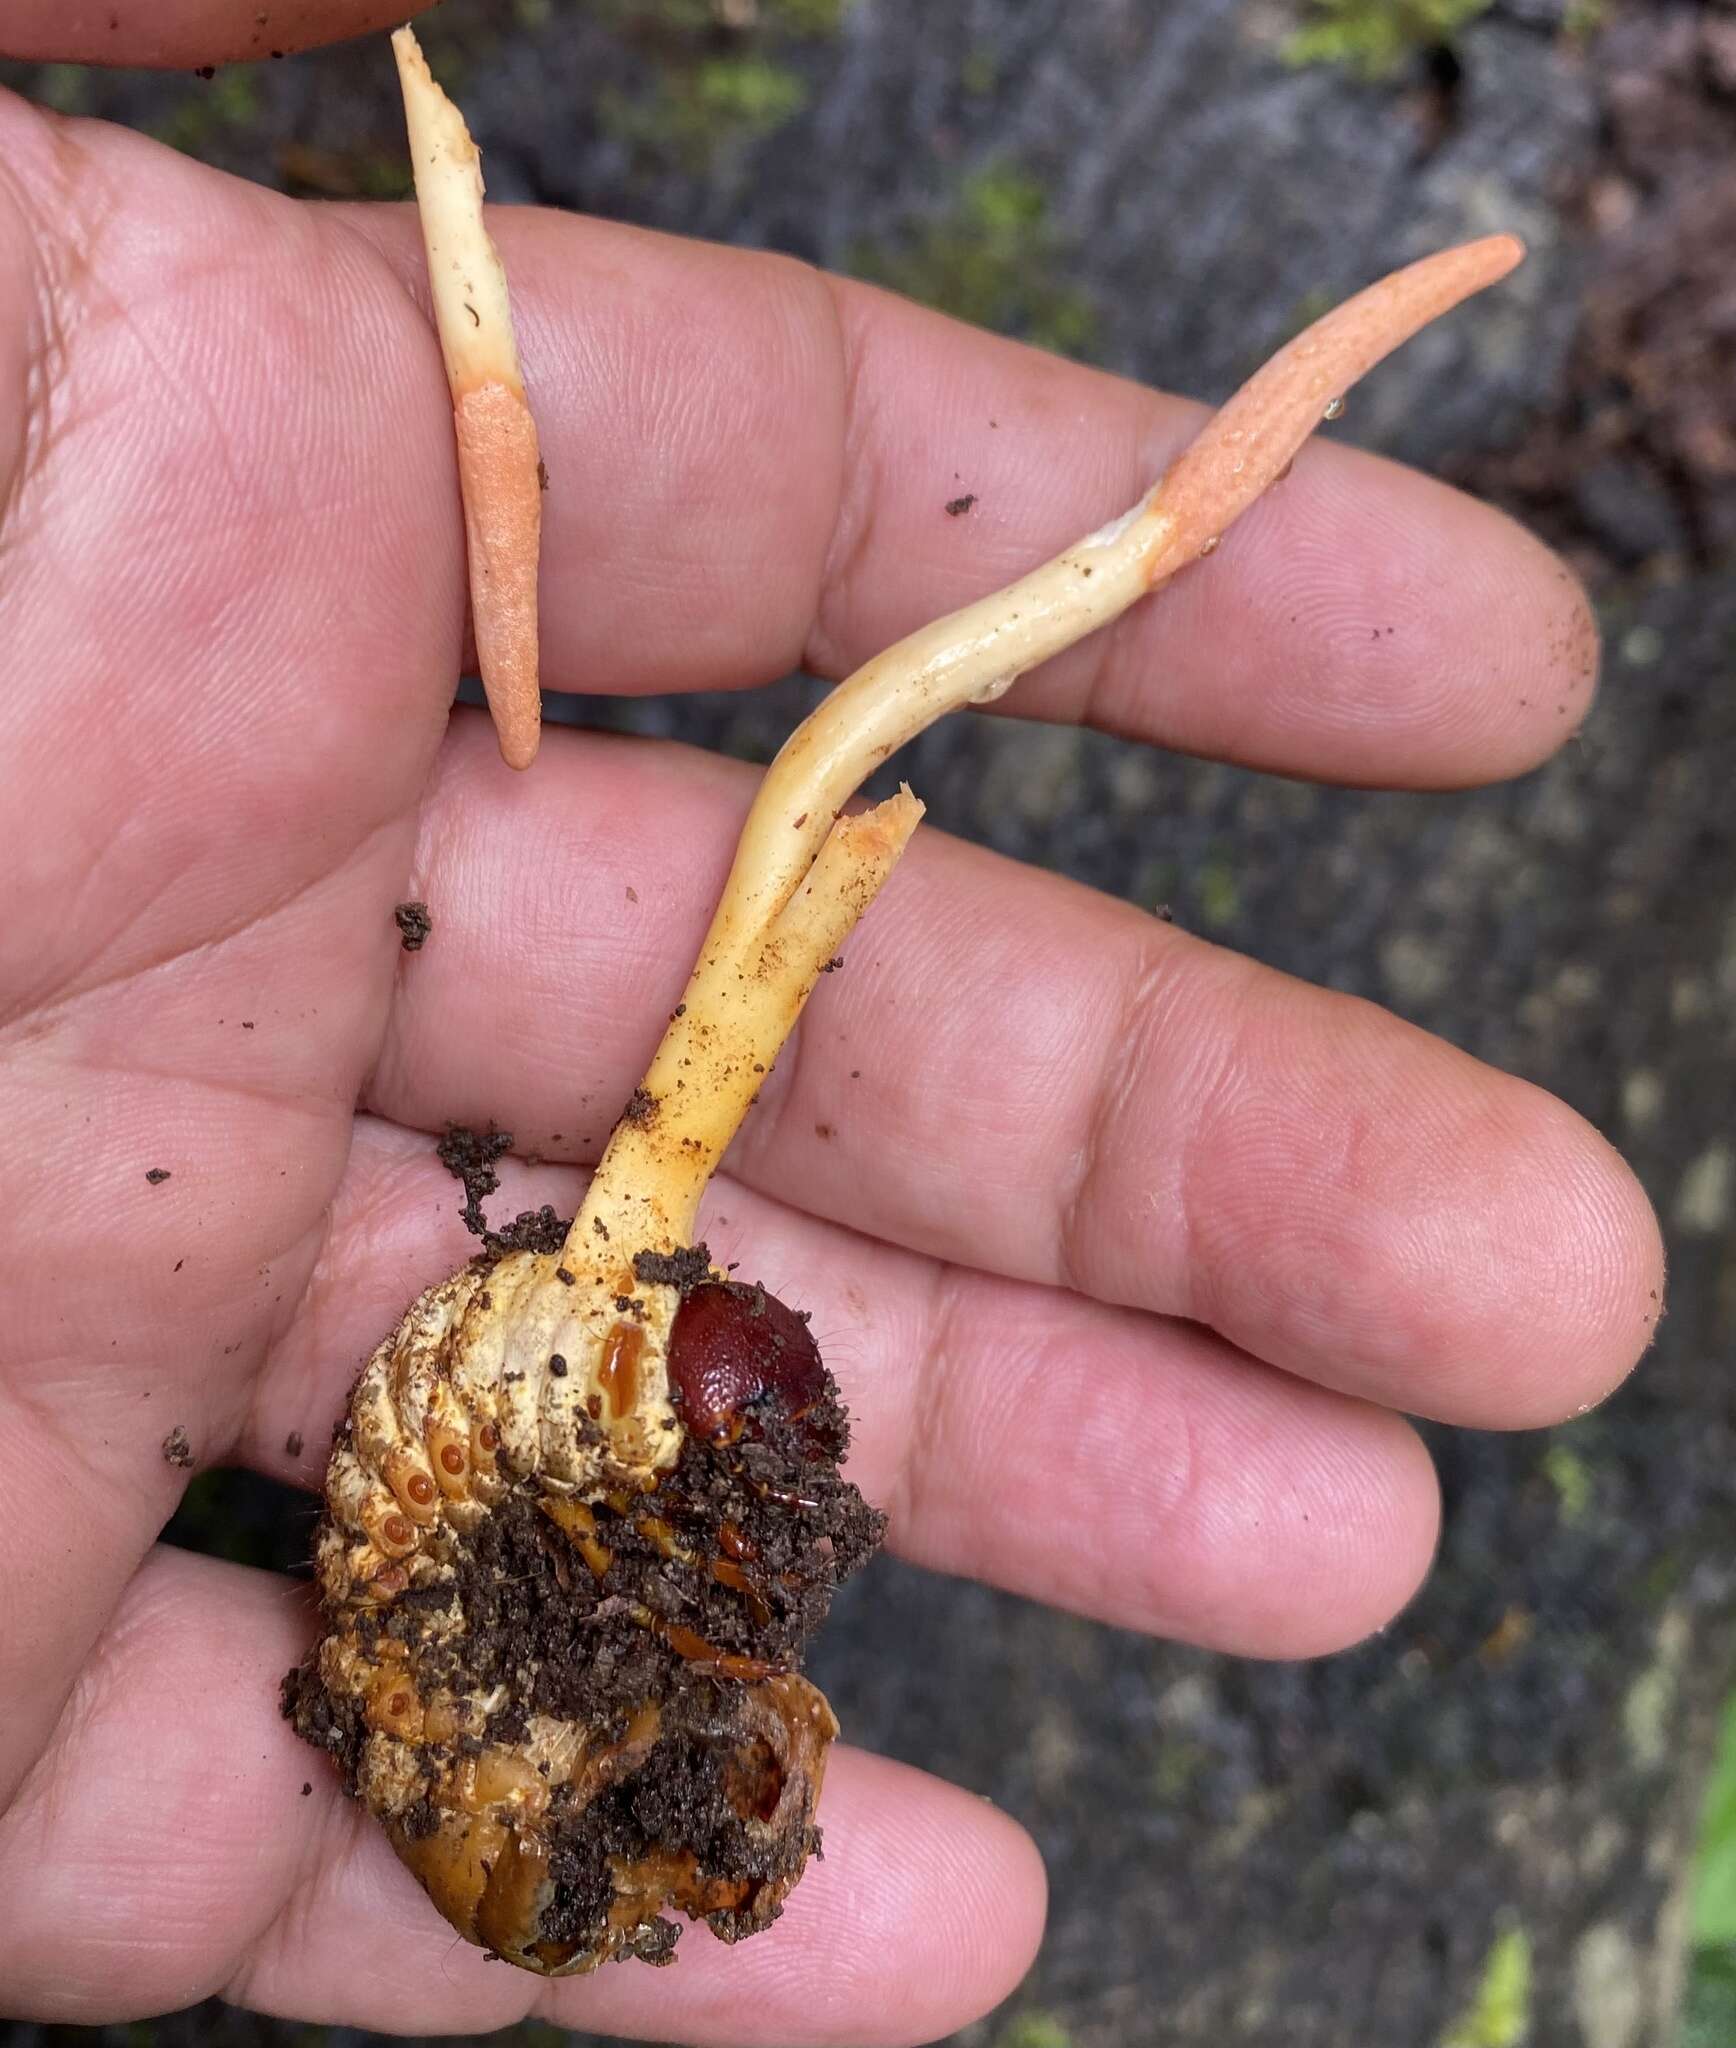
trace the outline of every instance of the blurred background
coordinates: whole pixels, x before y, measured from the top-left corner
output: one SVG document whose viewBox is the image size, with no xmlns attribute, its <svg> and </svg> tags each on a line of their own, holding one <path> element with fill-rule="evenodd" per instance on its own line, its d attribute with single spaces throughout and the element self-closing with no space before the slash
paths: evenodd
<svg viewBox="0 0 1736 2048">
<path fill-rule="evenodd" d="M 841 1601 L 816 1668 L 853 1737 L 987 1793 L 1035 1831 L 1055 1895 L 1044 1954 L 1013 2002 L 960 2038 L 975 2048 L 1734 2048 L 1736 2031 L 1736 1063 L 1736 0 L 451 0 L 421 30 L 485 151 L 491 195 L 796 252 L 1048 347 L 1202 397 L 1219 396 L 1317 310 L 1422 249 L 1499 226 L 1519 229 L 1533 253 L 1513 283 L 1360 386 L 1339 433 L 1451 476 L 1530 520 L 1590 578 L 1607 630 L 1604 694 L 1556 762 L 1516 784 L 1464 797 L 1321 792 L 1070 731 L 961 719 L 925 737 L 907 768 L 940 825 L 1090 882 L 1297 974 L 1372 998 L 1568 1098 L 1636 1161 L 1672 1238 L 1671 1310 L 1647 1367 L 1611 1406 L 1557 1432 L 1433 1437 L 1448 1506 L 1439 1572 L 1398 1624 L 1356 1653 L 1308 1666 L 1253 1666 L 1166 1647 L 882 1562 Z M 0 80 L 57 109 L 120 120 L 235 173 L 309 197 L 403 198 L 409 187 L 392 65 L 382 41 L 200 78 L 0 65 Z M 573 717 L 768 758 L 816 688 L 799 678 L 747 697 L 576 703 Z M 310 1504 L 235 1474 L 196 1481 L 171 1537 L 258 1564 L 305 1558 Z M 209 2008 L 104 2033 L 122 2048 L 205 2041 L 344 2046 L 363 2038 Z M 13 2026 L 5 2048 L 36 2048 L 80 2030 Z M 527 2025 L 528 2048 L 581 2038 Z"/>
</svg>

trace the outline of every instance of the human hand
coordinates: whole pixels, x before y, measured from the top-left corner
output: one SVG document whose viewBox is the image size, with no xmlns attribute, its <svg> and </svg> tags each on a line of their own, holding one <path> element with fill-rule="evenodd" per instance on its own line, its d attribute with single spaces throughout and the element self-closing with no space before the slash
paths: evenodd
<svg viewBox="0 0 1736 2048">
<path fill-rule="evenodd" d="M 945 2033 L 1010 1989 L 1039 1934 L 1043 1881 L 1029 1842 L 978 1800 L 846 1750 L 831 1764 L 823 1813 L 830 1847 L 772 1933 L 726 1955 L 696 1930 L 675 1968 L 544 1986 L 457 1946 L 384 1842 L 277 1718 L 276 1681 L 307 1642 L 308 1616 L 267 1577 L 152 1546 L 181 1482 L 158 1446 L 180 1424 L 202 1463 L 237 1462 L 313 1485 L 356 1364 L 417 1291 L 468 1255 L 428 1136 L 450 1119 L 504 1122 L 547 1158 L 591 1160 L 683 983 L 754 778 L 677 749 L 554 731 L 530 777 L 502 769 L 482 718 L 448 711 L 465 603 L 449 412 L 409 209 L 297 208 L 122 133 L 5 104 L 0 127 L 0 635 L 13 660 L 0 765 L 23 868 L 0 940 L 0 1103 L 31 1197 L 7 1218 L 0 1394 L 15 1455 L 0 1524 L 11 1572 L 0 1637 L 0 2004 L 86 2022 L 224 1995 L 267 2010 L 397 2029 L 487 2029 L 536 2008 L 568 2024 L 701 2041 L 897 2041 Z M 711 1247 L 819 1316 L 858 1425 L 852 1476 L 890 1510 L 902 1553 L 1121 1623 L 1248 1654 L 1302 1656 L 1355 1640 L 1409 1597 L 1434 1543 L 1435 1483 L 1401 1409 L 1489 1427 L 1552 1421 L 1609 1391 L 1645 1343 L 1662 1281 L 1654 1225 L 1620 1161 L 1566 1109 L 1364 1005 L 1303 987 L 1073 886 L 923 833 L 774 1078 L 707 1213 Z M 1130 499 L 1190 433 L 1196 412 L 788 264 L 545 215 L 495 216 L 548 459 L 544 671 L 552 685 L 641 691 L 751 683 L 805 663 L 828 674 L 1024 567 Z M 1567 572 L 1509 523 L 1389 465 L 1320 447 L 1157 605 L 1018 687 L 1008 705 L 1300 775 L 1440 787 L 1518 771 L 1590 697 L 1593 628 Z M 963 450 L 987 516 L 946 520 L 929 450 Z M 501 1201 L 573 1205 L 575 1169 L 524 1165 Z M 434 905 L 435 938 L 406 961 L 389 914 L 405 895 Z"/>
</svg>

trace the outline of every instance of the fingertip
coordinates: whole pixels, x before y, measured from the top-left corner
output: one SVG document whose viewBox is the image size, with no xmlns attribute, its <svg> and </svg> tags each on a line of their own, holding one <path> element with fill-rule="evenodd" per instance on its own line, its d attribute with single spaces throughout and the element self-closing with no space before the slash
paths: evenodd
<svg viewBox="0 0 1736 2048">
<path fill-rule="evenodd" d="M 1525 773 L 1552 755 L 1584 723 L 1597 681 L 1599 633 L 1589 598 L 1567 563 L 1506 514 L 1446 485 L 1379 458 L 1324 447 L 1304 452 L 1292 479 L 1257 506 L 1215 559 L 1178 587 L 1179 625 L 1203 633 L 1235 661 L 1215 701 L 1200 704 L 1201 729 L 1186 736 L 1192 750 L 1340 782 L 1441 789 L 1471 787 Z M 1233 638 L 1225 628 L 1231 606 L 1242 612 Z"/>
<path fill-rule="evenodd" d="M 1023 1826 L 988 1800 L 886 1759 L 852 1752 L 830 1824 L 857 1872 L 872 1871 L 873 1905 L 843 1867 L 812 1888 L 811 1909 L 827 1925 L 823 1949 L 841 1969 L 837 1981 L 838 2025 L 825 2039 L 853 2045 L 870 2039 L 893 2044 L 928 2042 L 968 2026 L 1009 1996 L 1030 1968 L 1042 1940 L 1047 1910 L 1047 1875 L 1037 1846 Z M 902 2015 L 886 2001 L 886 1956 L 896 1953 L 911 2003 Z"/>
<path fill-rule="evenodd" d="M 1432 1570 L 1439 1547 L 1442 1507 L 1438 1474 L 1425 1442 L 1408 1420 L 1389 1410 L 1357 1403 L 1353 1419 L 1339 1434 L 1341 1469 L 1334 1492 L 1352 1506 L 1336 1523 L 1337 1556 L 1322 1556 L 1322 1583 L 1332 1586 L 1332 1601 L 1311 1614 L 1300 1610 L 1290 1620 L 1288 1648 L 1267 1654 L 1310 1657 L 1341 1653 L 1386 1628 L 1410 1605 Z"/>
<path fill-rule="evenodd" d="M 1663 1308 L 1665 1250 L 1659 1221 L 1634 1171 L 1602 1134 L 1567 1105 L 1527 1082 L 1509 1080 L 1506 1104 L 1485 1124 L 1475 1154 L 1484 1195 L 1483 1258 L 1468 1263 L 1461 1321 L 1451 1338 L 1458 1369 L 1442 1374 L 1439 1401 L 1417 1405 L 1442 1419 L 1495 1430 L 1549 1427 L 1599 1406 L 1626 1380 L 1652 1343 Z"/>
<path fill-rule="evenodd" d="M 1601 668 L 1601 634 L 1593 604 L 1583 582 L 1562 558 L 1502 510 L 1460 497 L 1478 517 L 1464 526 L 1463 572 L 1456 600 L 1469 612 L 1495 624 L 1486 631 L 1491 664 L 1486 687 L 1478 692 L 1479 719 L 1471 721 L 1461 743 L 1460 787 L 1529 773 L 1551 757 L 1582 728 L 1595 699 Z"/>
<path fill-rule="evenodd" d="M 1664 1312 L 1667 1254 L 1660 1220 L 1636 1172 L 1601 1132 L 1558 1102 L 1545 1098 L 1561 1129 L 1555 1143 L 1561 1160 L 1555 1182 L 1564 1212 L 1558 1231 L 1568 1249 L 1563 1285 L 1555 1292 L 1551 1335 L 1542 1370 L 1527 1384 L 1522 1412 L 1505 1420 L 1508 1427 L 1548 1427 L 1599 1406 L 1622 1386 L 1652 1346 Z M 1539 1161 L 1540 1178 L 1550 1162 Z"/>
</svg>

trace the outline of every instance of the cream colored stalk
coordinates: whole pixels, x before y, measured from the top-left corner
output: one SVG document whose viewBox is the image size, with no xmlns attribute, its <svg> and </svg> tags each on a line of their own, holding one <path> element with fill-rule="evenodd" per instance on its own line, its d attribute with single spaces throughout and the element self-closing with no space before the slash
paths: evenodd
<svg viewBox="0 0 1736 2048">
<path fill-rule="evenodd" d="M 1282 474 L 1327 410 L 1372 366 L 1428 322 L 1509 272 L 1524 254 L 1516 238 L 1499 235 L 1436 254 L 1389 276 L 1329 313 L 1271 359 L 1214 416 L 1155 486 L 1131 510 L 1004 589 L 917 631 L 849 676 L 791 736 L 768 771 L 745 824 L 729 879 L 688 985 L 627 1116 L 614 1133 L 573 1230 L 574 1251 L 594 1242 L 598 1226 L 632 1244 L 668 1251 L 690 1240 L 701 1193 L 792 1028 L 817 977 L 887 877 L 922 814 L 908 789 L 861 817 L 839 815 L 852 793 L 895 751 L 949 711 L 998 698 L 1018 676 L 1108 623 L 1188 563 L 1210 552 L 1229 525 Z"/>
<path fill-rule="evenodd" d="M 410 27 L 393 34 L 436 321 L 454 408 L 461 492 L 466 525 L 472 611 L 479 667 L 503 757 L 513 768 L 527 768 L 537 752 L 540 730 L 537 630 L 537 581 L 541 517 L 541 472 L 537 432 L 523 386 L 504 269 L 484 225 L 481 158 L 461 116 L 434 79 Z"/>
</svg>

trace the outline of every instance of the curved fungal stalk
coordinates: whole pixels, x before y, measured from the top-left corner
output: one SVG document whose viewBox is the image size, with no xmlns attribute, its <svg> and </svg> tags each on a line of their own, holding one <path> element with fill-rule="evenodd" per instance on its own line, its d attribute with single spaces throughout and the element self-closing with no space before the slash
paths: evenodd
<svg viewBox="0 0 1736 2048">
<path fill-rule="evenodd" d="M 1282 472 L 1332 402 L 1389 349 L 1520 259 L 1518 242 L 1498 236 L 1415 263 L 1326 316 L 1257 373 L 1131 510 L 1006 589 L 912 635 L 847 679 L 793 735 L 766 774 L 684 997 L 604 1154 L 578 1218 L 539 1247 L 483 1257 L 422 1295 L 362 1371 L 328 1469 L 317 1561 L 327 1634 L 286 1686 L 285 1707 L 306 1737 L 329 1750 L 453 1926 L 500 1957 L 547 1975 L 591 1969 L 613 1955 L 667 1961 L 676 1936 L 671 1906 L 733 1940 L 771 1924 L 811 1850 L 825 1751 L 837 1728 L 824 1699 L 798 1675 L 802 1650 L 839 1581 L 872 1553 L 884 1525 L 841 1472 L 848 1422 L 804 1321 L 770 1295 L 720 1279 L 692 1238 L 699 1197 L 824 968 L 888 876 L 922 814 L 909 789 L 859 816 L 841 809 L 871 770 L 946 711 L 998 697 L 1018 675 L 1101 626 L 1202 553 Z"/>
<path fill-rule="evenodd" d="M 539 748 L 538 585 L 542 475 L 537 434 L 520 368 L 505 272 L 484 224 L 481 158 L 461 115 L 435 81 L 413 31 L 406 25 L 391 37 L 404 100 L 411 158 L 437 328 L 453 403 L 478 665 L 504 760 L 517 769 L 529 766 Z"/>
<path fill-rule="evenodd" d="M 580 1232 L 598 1218 L 674 1247 L 690 1238 L 701 1193 L 826 962 L 888 875 L 922 813 L 908 789 L 864 816 L 842 816 L 841 806 L 886 758 L 951 710 L 998 699 L 1020 675 L 1102 627 L 1205 552 L 1286 469 L 1331 404 L 1377 362 L 1435 317 L 1507 274 L 1524 255 L 1518 240 L 1502 234 L 1439 253 L 1392 274 L 1326 315 L 1271 359 L 1211 420 L 1160 480 L 1126 513 L 1006 588 L 915 632 L 850 675 L 792 735 L 769 768 L 743 830 L 735 861 L 679 1010 L 664 1036 L 641 1090 L 641 1112 L 616 1129 L 580 1215 Z"/>
</svg>

